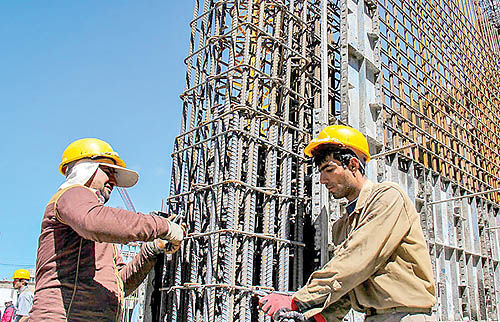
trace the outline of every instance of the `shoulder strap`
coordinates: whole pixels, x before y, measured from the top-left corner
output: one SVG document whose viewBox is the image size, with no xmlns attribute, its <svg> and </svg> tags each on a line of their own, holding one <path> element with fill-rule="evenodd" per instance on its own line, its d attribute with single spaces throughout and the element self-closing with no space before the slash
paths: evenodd
<svg viewBox="0 0 500 322">
<path fill-rule="evenodd" d="M 86 188 L 86 187 L 81 185 L 75 184 L 77 185 L 72 185 L 63 189 L 58 190 L 52 197 L 48 203 L 47 205 L 51 204 L 52 202 L 54 205 L 54 212 L 57 219 L 59 221 L 64 224 L 67 224 L 62 221 L 62 220 L 57 209 L 57 203 L 62 194 L 68 190 L 74 187 L 79 186 Z"/>
</svg>

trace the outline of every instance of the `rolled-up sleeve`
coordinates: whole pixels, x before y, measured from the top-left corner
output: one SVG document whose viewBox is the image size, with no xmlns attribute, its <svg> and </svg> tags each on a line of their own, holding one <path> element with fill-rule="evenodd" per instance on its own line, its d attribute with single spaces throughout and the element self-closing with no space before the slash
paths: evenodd
<svg viewBox="0 0 500 322">
<path fill-rule="evenodd" d="M 69 189 L 62 194 L 56 202 L 55 206 L 57 218 L 63 223 L 69 226 L 83 238 L 98 242 L 119 243 L 127 243 L 133 241 L 150 241 L 156 238 L 166 235 L 169 231 L 169 223 L 167 219 L 157 216 L 131 212 L 123 209 L 107 207 L 100 203 L 94 192 L 83 186 L 77 186 Z"/>
<path fill-rule="evenodd" d="M 330 305 L 326 308 L 320 313 L 326 321 L 330 322 L 343 321 L 344 318 L 351 309 L 351 303 L 347 294 L 340 299 Z"/>
<path fill-rule="evenodd" d="M 351 290 L 362 283 L 375 273 L 388 259 L 410 229 L 410 222 L 403 197 L 397 189 L 389 188 L 374 195 L 362 211 L 360 221 L 342 244 L 337 249 L 334 257 L 322 268 L 311 275 L 306 285 L 294 294 L 293 299 L 302 310 L 307 312 L 305 317 L 309 318 L 322 311 L 332 304 L 338 301 Z"/>
</svg>

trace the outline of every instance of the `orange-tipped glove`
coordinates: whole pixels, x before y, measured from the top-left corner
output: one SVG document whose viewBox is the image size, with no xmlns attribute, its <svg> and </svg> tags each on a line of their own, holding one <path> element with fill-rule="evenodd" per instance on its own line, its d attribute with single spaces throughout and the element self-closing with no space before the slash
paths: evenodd
<svg viewBox="0 0 500 322">
<path fill-rule="evenodd" d="M 259 299 L 259 303 L 261 310 L 269 316 L 273 317 L 278 310 L 283 309 L 287 309 L 291 311 L 297 311 L 298 309 L 297 305 L 293 301 L 291 296 L 284 295 L 271 293 Z"/>
<path fill-rule="evenodd" d="M 159 238 L 154 240 L 156 246 L 161 249 L 164 253 L 168 254 L 172 254 L 178 251 L 179 250 L 182 243 L 182 239 L 184 238 L 186 234 L 186 226 L 185 224 L 177 225 L 177 226 L 181 228 L 182 230 L 182 238 L 181 240 L 169 240 L 159 239 Z M 174 224 L 170 221 L 171 228 L 172 228 Z"/>
<path fill-rule="evenodd" d="M 170 242 L 166 240 L 160 239 L 159 238 L 154 240 L 154 243 L 157 249 L 159 249 L 162 253 L 171 254 L 175 253 L 176 252 L 180 249 L 181 242 L 175 243 L 177 242 Z"/>
</svg>

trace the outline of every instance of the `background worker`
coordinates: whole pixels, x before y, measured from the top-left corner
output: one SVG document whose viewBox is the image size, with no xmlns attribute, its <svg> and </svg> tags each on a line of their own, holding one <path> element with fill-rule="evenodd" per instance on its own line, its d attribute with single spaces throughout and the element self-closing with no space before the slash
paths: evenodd
<svg viewBox="0 0 500 322">
<path fill-rule="evenodd" d="M 163 240 L 169 241 L 173 247 L 172 252 L 178 250 L 184 237 L 184 232 L 182 227 L 162 217 L 132 212 L 104 206 L 115 185 L 121 187 L 131 187 L 138 181 L 138 173 L 127 168 L 125 163 L 107 142 L 91 138 L 78 140 L 70 144 L 64 151 L 59 169 L 66 176 L 66 180 L 51 199 L 46 207 L 40 235 L 36 268 L 36 285 L 33 309 L 30 314 L 31 321 L 112 321 L 121 319 L 121 311 L 124 298 L 137 288 L 155 263 L 156 255 L 164 249 L 166 244 Z M 124 264 L 114 243 L 127 243 L 133 241 L 151 241 L 143 244 L 140 251 L 128 264 Z"/>
<path fill-rule="evenodd" d="M 332 228 L 334 248 L 334 256 L 325 266 L 311 275 L 307 283 L 292 296 L 281 295 L 272 293 L 260 299 L 262 309 L 277 320 L 286 321 L 305 321 L 309 319 L 319 321 L 341 321 L 351 308 L 366 313 L 365 321 L 431 321 L 431 307 L 436 303 L 434 281 L 430 258 L 420 223 L 419 215 L 407 194 L 396 184 L 387 182 L 373 183 L 365 177 L 365 165 L 370 159 L 368 144 L 364 135 L 355 129 L 345 126 L 335 125 L 326 127 L 305 149 L 305 154 L 312 157 L 320 173 L 320 181 L 336 199 L 346 198 L 348 202 L 345 215 L 335 222 Z"/>
<path fill-rule="evenodd" d="M 1 319 L 0 322 L 11 322 L 14 315 L 15 309 L 13 303 L 12 305 L 12 301 L 7 301 L 3 304 L 5 304 L 5 309 Z"/>
<path fill-rule="evenodd" d="M 32 307 L 33 303 L 33 294 L 28 288 L 28 283 L 30 279 L 30 274 L 28 270 L 24 269 L 19 269 L 14 272 L 13 277 L 13 286 L 17 291 L 17 302 L 14 315 L 11 321 L 18 322 L 23 322 L 28 320 L 29 313 Z"/>
</svg>

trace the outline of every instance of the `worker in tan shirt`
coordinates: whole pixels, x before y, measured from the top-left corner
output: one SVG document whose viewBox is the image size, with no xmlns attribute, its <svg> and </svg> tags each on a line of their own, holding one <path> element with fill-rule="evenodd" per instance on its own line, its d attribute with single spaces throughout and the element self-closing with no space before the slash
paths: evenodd
<svg viewBox="0 0 500 322">
<path fill-rule="evenodd" d="M 36 266 L 36 283 L 33 307 L 30 313 L 30 321 L 114 321 L 121 320 L 121 311 L 124 298 L 137 288 L 154 265 L 157 254 L 167 249 L 172 253 L 178 249 L 184 237 L 184 228 L 159 216 L 131 212 L 126 210 L 103 206 L 115 186 L 131 187 L 138 181 L 138 173 L 127 168 L 124 162 L 108 143 L 97 139 L 81 139 L 70 144 L 64 152 L 59 169 L 66 176 L 66 180 L 48 203 L 42 222 Z M 127 243 L 133 241 L 145 241 L 140 251 L 128 264 L 124 263 L 114 243 Z"/>
<path fill-rule="evenodd" d="M 320 181 L 336 199 L 346 198 L 348 202 L 345 213 L 332 227 L 334 250 L 333 258 L 322 268 L 311 275 L 307 283 L 292 296 L 281 295 L 272 293 L 260 299 L 262 309 L 279 321 L 341 321 L 351 308 L 366 313 L 364 321 L 432 321 L 431 308 L 436 303 L 435 294 L 435 287 L 430 258 L 416 209 L 406 193 L 396 184 L 387 182 L 374 183 L 365 178 L 365 165 L 370 159 L 367 139 L 358 131 L 348 126 L 334 125 L 325 128 L 305 149 L 305 154 L 312 157 L 320 173 Z"/>
</svg>

